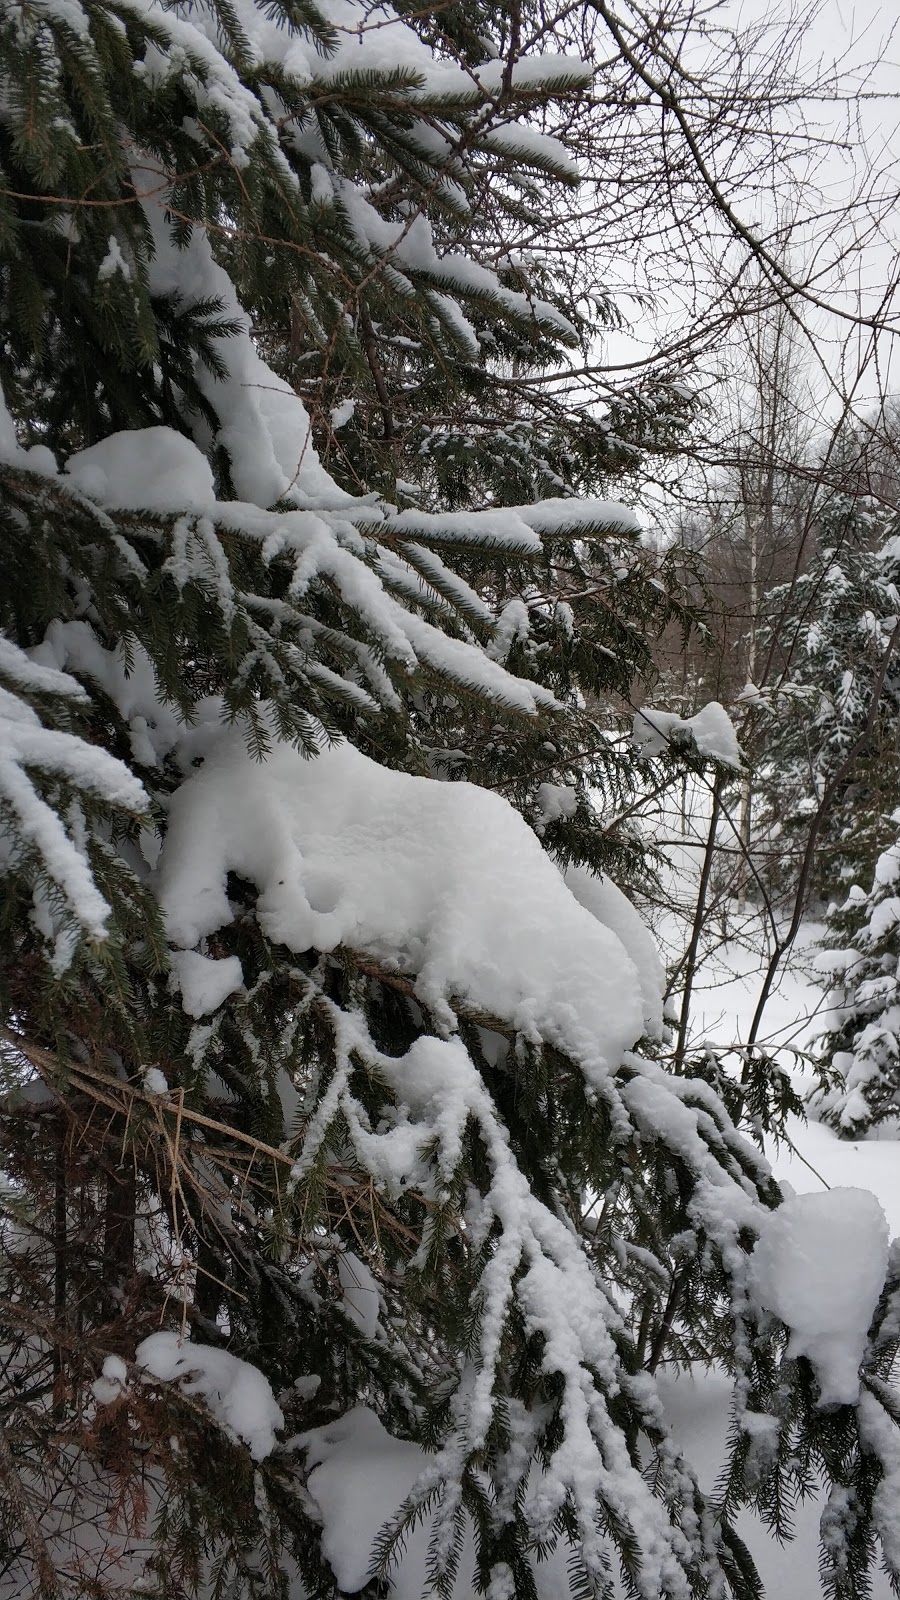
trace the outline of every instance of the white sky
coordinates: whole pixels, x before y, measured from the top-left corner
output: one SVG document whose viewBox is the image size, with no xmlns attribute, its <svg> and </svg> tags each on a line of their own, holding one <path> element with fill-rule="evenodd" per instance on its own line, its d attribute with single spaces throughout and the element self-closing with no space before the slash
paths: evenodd
<svg viewBox="0 0 900 1600">
<path fill-rule="evenodd" d="M 884 309 L 883 296 L 898 274 L 900 259 L 900 204 L 884 207 L 885 197 L 900 195 L 900 44 L 893 16 L 872 0 L 849 6 L 846 0 L 824 0 L 803 41 L 802 64 L 805 76 L 838 62 L 838 86 L 845 103 L 820 100 L 808 106 L 808 119 L 819 135 L 833 141 L 833 149 L 818 147 L 800 163 L 801 178 L 793 198 L 802 219 L 793 237 L 791 267 L 797 277 L 805 265 L 813 262 L 822 274 L 816 289 L 826 303 L 870 315 Z M 841 397 L 853 386 L 857 403 L 871 402 L 880 391 L 900 389 L 900 354 L 893 351 L 900 333 L 900 291 L 895 296 L 896 337 L 880 336 L 876 353 L 867 332 L 821 310 L 806 306 L 802 315 L 813 336 L 805 342 L 812 402 L 825 419 L 836 415 Z M 646 358 L 654 338 L 679 330 L 684 324 L 688 294 L 675 286 L 685 262 L 671 261 L 673 289 L 657 296 L 655 316 L 642 311 L 630 331 L 606 337 L 603 346 L 606 361 L 624 362 Z M 883 214 L 858 243 L 850 223 L 833 215 L 866 182 Z M 777 26 L 795 13 L 787 4 L 767 6 L 755 2 L 723 7 L 722 16 L 736 24 L 752 24 L 766 17 Z M 739 199 L 738 212 L 750 223 L 777 214 L 774 196 Z M 698 381 L 702 372 L 686 368 L 684 377 Z M 717 365 L 714 356 L 702 365 L 707 373 Z M 861 88 L 865 98 L 853 99 Z"/>
</svg>

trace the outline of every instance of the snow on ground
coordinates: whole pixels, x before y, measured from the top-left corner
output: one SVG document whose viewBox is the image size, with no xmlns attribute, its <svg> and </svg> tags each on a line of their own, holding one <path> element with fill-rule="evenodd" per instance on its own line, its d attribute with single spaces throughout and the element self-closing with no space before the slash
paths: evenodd
<svg viewBox="0 0 900 1600">
<path fill-rule="evenodd" d="M 721 1373 L 701 1373 L 697 1375 L 661 1376 L 660 1384 L 668 1419 L 678 1442 L 698 1472 L 702 1488 L 712 1490 L 725 1456 L 731 1391 L 729 1380 Z M 763 1584 L 766 1600 L 823 1600 L 818 1573 L 818 1525 L 820 1508 L 814 1499 L 796 1505 L 793 1516 L 794 1539 L 783 1546 L 768 1535 L 752 1512 L 742 1512 L 736 1520 L 737 1531 L 750 1548 Z M 870 1600 L 888 1600 L 892 1593 L 887 1579 L 879 1572 L 874 1573 Z"/>
<path fill-rule="evenodd" d="M 759 911 L 750 901 L 740 913 L 732 896 L 718 904 L 714 888 L 693 995 L 690 1037 L 695 1044 L 707 1042 L 720 1049 L 747 1039 L 769 956 L 769 940 Z M 900 1160 L 895 1139 L 883 1136 L 855 1142 L 840 1139 L 825 1125 L 790 1117 L 787 1127 L 788 1141 L 766 1150 L 777 1178 L 801 1193 L 841 1187 L 870 1189 L 882 1203 L 892 1237 L 900 1235 Z M 652 830 L 666 857 L 662 899 L 677 908 L 650 914 L 650 920 L 667 964 L 677 961 L 688 942 L 709 818 L 709 789 L 701 782 L 691 782 L 659 816 Z M 799 1088 L 812 1082 L 802 1060 L 821 1024 L 826 1001 L 823 987 L 815 981 L 814 961 L 823 926 L 811 920 L 803 924 L 793 949 L 780 968 L 765 1008 L 758 1042 L 776 1055 Z M 727 848 L 735 842 L 727 820 L 716 835 Z M 681 997 L 677 987 L 672 997 L 677 1009 Z"/>
<path fill-rule="evenodd" d="M 828 1186 L 867 1187 L 877 1196 L 885 1212 L 892 1238 L 900 1235 L 900 1155 L 895 1138 L 855 1142 L 839 1140 L 825 1125 L 812 1123 L 805 1126 L 791 1118 L 790 1134 L 795 1147 L 794 1152 L 783 1146 L 776 1152 L 771 1152 L 773 1168 L 778 1181 L 790 1183 L 798 1193 Z"/>
</svg>

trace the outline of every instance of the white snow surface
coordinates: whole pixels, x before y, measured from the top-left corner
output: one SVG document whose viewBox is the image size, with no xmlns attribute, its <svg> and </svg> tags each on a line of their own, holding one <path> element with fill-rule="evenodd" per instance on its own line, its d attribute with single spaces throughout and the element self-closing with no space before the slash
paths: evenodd
<svg viewBox="0 0 900 1600">
<path fill-rule="evenodd" d="M 200 1396 L 230 1435 L 246 1443 L 254 1460 L 263 1460 L 276 1444 L 275 1432 L 284 1425 L 284 1419 L 267 1380 L 257 1368 L 223 1350 L 180 1339 L 175 1332 L 162 1330 L 143 1339 L 136 1352 L 136 1362 L 153 1377 L 166 1382 L 178 1381 L 185 1393 Z"/>
<path fill-rule="evenodd" d="M 88 854 L 84 812 L 76 801 L 64 819 L 33 784 L 31 774 L 50 774 L 62 779 L 84 797 L 93 796 L 109 806 L 140 814 L 147 810 L 148 798 L 139 780 L 122 761 L 71 732 L 45 727 L 29 702 L 0 684 L 0 797 L 13 824 L 0 827 L 0 867 L 15 856 L 22 843 L 37 852 L 45 873 L 61 893 L 68 914 L 92 939 L 105 940 L 110 908 L 95 881 Z M 83 693 L 71 677 L 44 663 L 34 663 L 9 640 L 0 638 L 0 674 L 21 688 L 53 692 L 74 700 L 84 700 Z M 55 944 L 50 961 L 57 976 L 68 968 L 74 948 L 74 936 L 39 884 L 35 890 L 35 919 L 42 933 Z"/>
<path fill-rule="evenodd" d="M 792 1196 L 823 1199 L 841 1213 L 846 1198 L 854 1218 L 858 1190 L 874 1190 L 892 1235 L 900 1235 L 900 1171 L 896 1127 L 887 1127 L 865 1140 L 838 1138 L 826 1124 L 788 1117 L 786 1142 L 767 1147 L 774 1174 Z M 691 1035 L 694 1047 L 719 1050 L 737 1073 L 744 1058 L 733 1047 L 746 1040 L 769 957 L 765 931 L 751 899 L 743 915 L 734 900 L 709 919 L 694 988 Z M 690 936 L 697 888 L 708 833 L 711 781 L 690 776 L 684 788 L 673 789 L 646 831 L 667 856 L 663 894 L 668 910 L 652 917 L 654 933 L 672 964 L 680 959 Z M 765 1009 L 760 1041 L 804 1095 L 810 1083 L 797 1052 L 808 1050 L 810 1038 L 820 1031 L 825 995 L 814 979 L 813 953 L 823 929 L 805 922 L 793 952 L 782 965 Z M 695 1370 L 675 1379 L 663 1374 L 658 1385 L 676 1442 L 699 1472 L 703 1487 L 712 1491 L 725 1460 L 734 1399 L 733 1386 L 726 1373 Z M 770 1600 L 823 1600 L 819 1568 L 819 1521 L 827 1502 L 821 1493 L 790 1507 L 795 1539 L 782 1545 L 770 1536 L 750 1508 L 738 1514 L 737 1530 L 749 1547 Z M 861 1435 L 888 1461 L 892 1448 L 896 1465 L 875 1498 L 879 1530 L 886 1542 L 895 1529 L 894 1553 L 900 1550 L 900 1450 L 883 1412 L 864 1389 L 857 1404 Z M 845 1253 L 830 1246 L 819 1274 L 812 1272 L 813 1293 L 829 1307 L 833 1282 L 844 1270 Z M 872 1274 L 864 1293 L 876 1296 L 874 1257 L 881 1250 L 877 1203 L 871 1195 L 860 1198 L 860 1210 L 870 1223 L 868 1267 Z M 890 1600 L 890 1584 L 877 1562 L 871 1576 L 873 1600 Z M 856 1395 L 857 1376 L 852 1355 L 845 1362 L 846 1393 Z M 874 1303 L 870 1296 L 858 1312 L 857 1345 Z M 719 837 L 726 849 L 734 841 L 730 826 L 723 822 Z M 858 1247 L 856 1239 L 846 1252 L 852 1262 Z"/>
<path fill-rule="evenodd" d="M 184 249 L 174 244 L 161 206 L 147 203 L 144 209 L 153 236 L 154 254 L 149 266 L 150 287 L 155 294 L 179 293 L 186 307 L 213 296 L 222 302 L 224 315 L 239 326 L 236 335 L 219 343 L 218 353 L 228 369 L 224 380 L 216 378 L 202 363 L 197 363 L 195 377 L 221 421 L 218 441 L 229 453 L 237 497 L 264 508 L 283 498 L 320 506 L 350 503 L 351 497 L 341 490 L 320 462 L 312 443 L 309 417 L 299 397 L 261 358 L 251 337 L 250 320 L 238 299 L 229 275 L 214 259 L 208 238 L 197 229 Z M 158 20 L 172 26 L 172 11 L 158 12 Z M 246 18 L 263 22 L 258 6 Z M 197 439 L 202 447 L 211 442 L 202 436 Z M 283 41 L 295 37 L 285 28 Z M 271 34 L 282 33 L 272 23 Z"/>
<path fill-rule="evenodd" d="M 322 1549 L 341 1590 L 351 1595 L 364 1586 L 370 1576 L 375 1541 L 385 1525 L 392 1520 L 431 1459 L 416 1444 L 392 1437 L 372 1410 L 361 1404 L 334 1422 L 313 1430 L 292 1442 L 304 1448 L 310 1470 L 308 1487 L 323 1517 Z M 420 1600 L 427 1591 L 428 1547 L 432 1519 L 427 1518 L 409 1530 L 401 1559 L 390 1571 L 390 1600 Z M 566 1562 L 571 1547 L 562 1539 L 553 1555 L 531 1562 L 539 1600 L 558 1600 L 568 1593 Z M 471 1576 L 474 1563 L 474 1538 L 470 1519 L 466 1516 L 459 1577 L 454 1592 L 457 1600 L 476 1600 Z"/>
<path fill-rule="evenodd" d="M 538 786 L 536 803 L 540 816 L 538 831 L 541 835 L 550 823 L 561 818 L 571 818 L 576 814 L 578 797 L 576 787 L 569 785 L 558 785 L 546 782 Z"/>
<path fill-rule="evenodd" d="M 366 1338 L 373 1338 L 377 1330 L 381 1306 L 380 1295 L 376 1281 L 366 1264 L 353 1252 L 341 1251 L 337 1258 L 338 1275 L 343 1293 L 343 1304 L 347 1314 Z"/>
<path fill-rule="evenodd" d="M 4 635 L 0 635 L 0 677 L 5 677 L 18 688 L 55 695 L 85 704 L 89 697 L 76 679 L 52 665 L 44 665 L 22 650 Z"/>
<path fill-rule="evenodd" d="M 14 423 L 1 387 L 0 390 L 0 460 L 7 462 L 15 462 L 20 456 L 20 448 L 16 435 Z"/>
<path fill-rule="evenodd" d="M 25 448 L 19 445 L 16 434 L 15 425 L 0 384 L 0 462 L 4 462 L 49 476 L 54 476 L 58 470 L 53 452 L 45 445 L 39 444 Z"/>
<path fill-rule="evenodd" d="M 572 864 L 564 874 L 565 883 L 578 902 L 603 924 L 614 932 L 634 964 L 637 974 L 644 1014 L 644 1030 L 649 1038 L 660 1039 L 663 1026 L 663 997 L 665 986 L 665 970 L 656 941 L 637 909 L 627 897 L 607 875 L 594 875 L 583 867 Z"/>
<path fill-rule="evenodd" d="M 352 397 L 343 400 L 330 411 L 330 425 L 336 430 L 346 425 L 354 415 L 356 403 Z"/>
<path fill-rule="evenodd" d="M 97 272 L 98 281 L 102 282 L 107 281 L 119 272 L 126 282 L 131 280 L 131 267 L 123 254 L 117 238 L 112 233 L 109 237 L 107 255 L 101 263 Z"/>
<path fill-rule="evenodd" d="M 790 1196 L 765 1219 L 751 1262 L 750 1290 L 760 1308 L 775 1313 L 791 1330 L 789 1355 L 809 1357 L 821 1387 L 821 1406 L 857 1403 L 859 1396 L 859 1369 L 867 1343 L 867 1332 L 886 1277 L 889 1241 L 887 1221 L 878 1199 L 867 1190 L 833 1188 L 824 1192 Z"/>
<path fill-rule="evenodd" d="M 391 1437 L 372 1410 L 360 1405 L 324 1427 L 312 1431 L 296 1442 L 305 1447 L 311 1470 L 307 1484 L 323 1516 L 322 1552 L 331 1566 L 340 1589 L 351 1594 L 363 1587 L 370 1574 L 374 1542 L 383 1527 L 395 1514 L 427 1464 L 427 1459 L 418 1445 Z M 420 1535 L 397 1574 L 400 1596 L 419 1596 L 424 1592 L 425 1556 Z"/>
<path fill-rule="evenodd" d="M 628 920 L 620 901 L 599 889 L 588 911 L 579 904 L 523 819 L 503 798 L 466 783 L 445 784 L 384 769 L 345 743 L 326 748 L 312 761 L 278 742 L 262 766 L 248 755 L 241 730 L 225 728 L 209 748 L 204 766 L 173 795 L 158 872 L 158 891 L 171 942 L 187 950 L 232 920 L 225 879 L 233 871 L 258 886 L 258 918 L 267 937 L 298 952 L 314 948 L 326 953 L 345 943 L 394 969 L 415 974 L 417 994 L 451 1030 L 450 999 L 553 1043 L 581 1062 L 588 1080 L 599 1084 L 644 1031 L 650 963 L 642 945 L 643 983 L 618 931 Z M 604 925 L 604 914 L 611 915 L 619 928 Z M 634 924 L 626 935 L 637 949 Z"/>
<path fill-rule="evenodd" d="M 173 951 L 171 960 L 181 992 L 183 1009 L 187 1015 L 197 1018 L 216 1011 L 225 999 L 243 986 L 243 975 L 241 963 L 237 955 L 214 960 L 196 951 Z"/>
<path fill-rule="evenodd" d="M 65 470 L 75 487 L 93 500 L 110 507 L 164 513 L 210 512 L 215 502 L 213 475 L 208 460 L 191 440 L 168 426 L 118 431 L 94 445 L 69 457 Z"/>
<path fill-rule="evenodd" d="M 91 1388 L 95 1398 L 101 1406 L 111 1404 L 119 1397 L 127 1381 L 127 1367 L 119 1356 L 111 1355 L 106 1357 L 103 1363 L 100 1376 L 92 1383 Z"/>
</svg>

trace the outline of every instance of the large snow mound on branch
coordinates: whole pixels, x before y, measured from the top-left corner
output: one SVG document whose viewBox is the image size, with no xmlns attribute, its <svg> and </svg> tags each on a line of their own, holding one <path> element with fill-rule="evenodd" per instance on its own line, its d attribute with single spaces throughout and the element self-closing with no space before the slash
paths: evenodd
<svg viewBox="0 0 900 1600">
<path fill-rule="evenodd" d="M 194 443 L 169 427 L 157 426 L 118 432 L 68 458 L 66 473 L 80 492 L 110 507 L 160 512 L 211 511 L 216 503 L 213 475 L 208 461 Z"/>
<path fill-rule="evenodd" d="M 581 1063 L 589 1080 L 598 1083 L 645 1030 L 644 1011 L 653 1012 L 648 961 L 641 975 L 618 933 L 603 923 L 605 897 L 598 893 L 589 910 L 580 905 L 526 823 L 503 798 L 466 783 L 446 784 L 385 769 L 345 743 L 327 748 L 311 760 L 279 742 L 262 765 L 248 755 L 240 729 L 226 729 L 208 752 L 204 766 L 173 795 L 157 886 L 172 943 L 187 949 L 230 922 L 233 915 L 225 887 L 229 871 L 254 883 L 259 892 L 257 913 L 265 935 L 297 952 L 349 946 L 394 973 L 408 974 L 417 994 L 449 1028 L 454 1025 L 451 1001 L 489 1023 L 492 1018 L 554 1044 Z"/>
<path fill-rule="evenodd" d="M 248 1444 L 253 1460 L 263 1460 L 274 1449 L 276 1431 L 284 1425 L 284 1419 L 267 1379 L 257 1368 L 224 1350 L 183 1340 L 174 1332 L 162 1330 L 146 1337 L 136 1349 L 136 1362 L 152 1376 L 164 1382 L 178 1382 L 185 1394 L 201 1396 L 226 1431 Z"/>
<path fill-rule="evenodd" d="M 675 713 L 644 707 L 635 714 L 633 726 L 633 743 L 641 753 L 652 756 L 664 753 L 669 748 L 694 748 L 699 755 L 736 769 L 742 766 L 742 754 L 731 719 L 719 702 L 710 702 L 690 718 L 684 719 Z"/>
<path fill-rule="evenodd" d="M 825 1192 L 791 1196 L 766 1217 L 751 1262 L 751 1292 L 759 1306 L 774 1313 L 791 1329 L 790 1356 L 807 1356 L 814 1368 L 821 1389 L 820 1405 L 855 1404 L 859 1398 L 859 1369 L 866 1347 L 868 1329 L 886 1278 L 889 1245 L 888 1224 L 878 1199 L 865 1189 L 833 1188 Z"/>
</svg>

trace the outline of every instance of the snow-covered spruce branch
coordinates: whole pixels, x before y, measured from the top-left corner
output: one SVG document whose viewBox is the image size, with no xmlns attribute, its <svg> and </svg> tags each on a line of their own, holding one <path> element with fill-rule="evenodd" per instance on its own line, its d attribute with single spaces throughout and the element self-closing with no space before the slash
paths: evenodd
<svg viewBox="0 0 900 1600">
<path fill-rule="evenodd" d="M 508 1135 L 479 1075 L 459 1038 L 420 1040 L 404 1059 L 378 1053 L 361 1018 L 332 1011 L 337 1055 L 334 1074 L 313 1123 L 308 1128 L 294 1174 L 299 1183 L 326 1142 L 334 1119 L 341 1116 L 360 1163 L 390 1194 L 414 1185 L 435 1200 L 446 1199 L 470 1124 L 484 1146 L 490 1178 L 483 1196 L 471 1195 L 465 1216 L 464 1248 L 478 1261 L 487 1240 L 496 1235 L 473 1290 L 478 1312 L 478 1341 L 452 1407 L 452 1436 L 424 1470 L 413 1499 L 400 1515 L 395 1535 L 399 1540 L 418 1507 L 433 1506 L 433 1571 L 442 1575 L 451 1563 L 463 1482 L 469 1463 L 478 1460 L 506 1405 L 499 1363 L 511 1318 L 520 1319 L 541 1344 L 543 1374 L 562 1383 L 558 1404 L 562 1433 L 542 1473 L 535 1480 L 532 1456 L 540 1437 L 525 1451 L 518 1445 L 518 1484 L 507 1481 L 511 1459 L 502 1475 L 510 1502 L 524 1492 L 524 1519 L 531 1539 L 549 1540 L 565 1504 L 574 1512 L 582 1556 L 594 1582 L 605 1582 L 607 1555 L 594 1533 L 598 1501 L 612 1519 L 637 1533 L 652 1519 L 657 1556 L 632 1575 L 640 1594 L 687 1593 L 685 1571 L 704 1555 L 699 1526 L 686 1533 L 667 1523 L 611 1420 L 606 1404 L 618 1391 L 634 1413 L 635 1427 L 658 1443 L 660 1477 L 669 1495 L 698 1497 L 696 1485 L 665 1441 L 661 1415 L 652 1389 L 623 1373 L 614 1340 L 626 1327 L 602 1280 L 592 1272 L 574 1231 L 536 1200 L 511 1151 Z M 709 1196 L 698 1186 L 695 1219 L 730 1254 L 732 1267 L 747 1247 L 737 1245 L 735 1202 L 721 1194 L 721 1168 L 706 1155 L 705 1164 L 713 1177 Z M 350 1085 L 356 1063 L 375 1073 L 408 1107 L 407 1117 L 387 1132 L 375 1132 Z M 635 1079 L 623 1091 L 623 1106 L 649 1117 L 653 1091 L 635 1062 Z M 752 1191 L 740 1186 L 742 1225 L 753 1224 Z M 690 1118 L 679 1124 L 678 1147 L 684 1155 Z M 704 1139 L 695 1137 L 692 1154 L 703 1163 Z M 381 1559 L 389 1564 L 395 1542 L 386 1538 Z M 423 1262 L 432 1243 L 425 1232 L 419 1251 Z M 659 1105 L 649 1124 L 659 1130 Z"/>
<path fill-rule="evenodd" d="M 107 938 L 112 908 L 97 885 L 90 857 L 90 831 L 86 815 L 117 814 L 132 818 L 147 817 L 150 801 L 141 781 L 123 762 L 67 728 L 46 726 L 32 700 L 48 715 L 68 720 L 69 707 L 83 708 L 88 699 L 81 685 L 66 673 L 35 663 L 8 639 L 0 636 L 0 811 L 6 872 L 25 869 L 32 875 L 36 912 L 54 941 L 54 969 L 64 971 L 79 935 L 101 942 Z"/>
<path fill-rule="evenodd" d="M 70 555 L 89 571 L 120 555 L 123 582 L 134 589 L 133 620 L 137 637 L 153 648 L 140 623 L 143 591 L 150 580 L 167 585 L 175 618 L 200 600 L 213 607 L 220 627 L 236 648 L 248 633 L 244 680 L 256 682 L 259 671 L 277 700 L 302 683 L 310 699 L 309 713 L 326 715 L 329 697 L 397 708 L 397 690 L 383 668 L 405 679 L 419 667 L 448 676 L 461 689 L 526 714 L 555 709 L 554 697 L 536 682 L 517 679 L 501 665 L 494 650 L 472 650 L 474 624 L 489 642 L 505 624 L 482 605 L 476 609 L 470 586 L 456 577 L 436 555 L 442 547 L 488 558 L 541 561 L 544 537 L 557 541 L 605 538 L 636 527 L 630 512 L 617 504 L 560 502 L 457 516 L 383 512 L 375 519 L 372 505 L 266 511 L 246 503 L 216 502 L 208 463 L 188 440 L 161 428 L 125 436 L 117 436 L 70 459 L 65 476 L 49 476 L 10 462 L 0 472 L 17 505 L 30 518 L 49 513 L 84 527 L 88 548 Z M 302 604 L 313 585 L 328 588 L 345 626 L 326 629 Z M 416 611 L 436 605 L 457 616 L 461 636 L 456 640 Z M 356 686 L 340 670 L 342 654 L 355 662 L 366 684 Z M 237 587 L 232 573 L 250 563 Z M 330 660 L 316 660 L 317 649 L 328 650 Z M 87 496 L 93 484 L 99 504 Z"/>
</svg>

